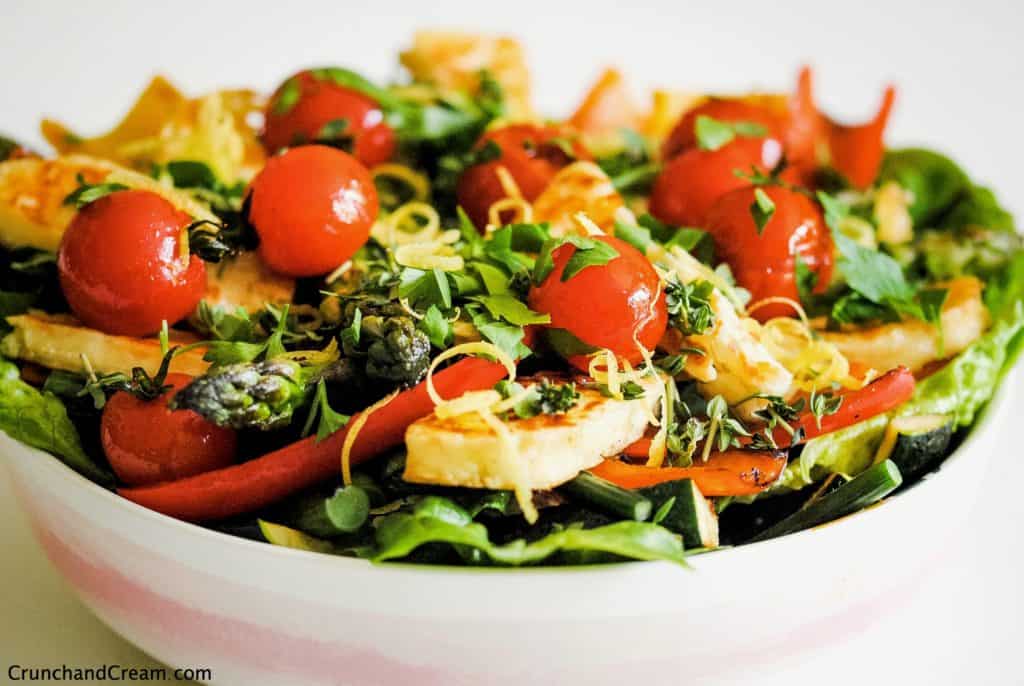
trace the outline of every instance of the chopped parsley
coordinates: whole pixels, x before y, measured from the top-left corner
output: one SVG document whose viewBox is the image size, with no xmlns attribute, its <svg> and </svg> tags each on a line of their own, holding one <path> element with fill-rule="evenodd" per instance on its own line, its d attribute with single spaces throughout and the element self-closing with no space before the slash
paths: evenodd
<svg viewBox="0 0 1024 686">
<path fill-rule="evenodd" d="M 129 190 L 128 186 L 118 183 L 108 183 L 90 184 L 86 182 L 83 175 L 80 173 L 76 175 L 76 180 L 79 185 L 76 189 L 65 198 L 63 202 L 66 205 L 72 205 L 79 209 L 107 195 L 120 191 Z"/>
<path fill-rule="evenodd" d="M 706 115 L 699 115 L 695 121 L 694 128 L 698 148 L 707 151 L 714 151 L 733 141 L 737 136 L 750 137 L 757 137 L 766 135 L 767 131 L 763 126 L 755 122 L 746 121 L 730 122 L 718 120 Z"/>
</svg>

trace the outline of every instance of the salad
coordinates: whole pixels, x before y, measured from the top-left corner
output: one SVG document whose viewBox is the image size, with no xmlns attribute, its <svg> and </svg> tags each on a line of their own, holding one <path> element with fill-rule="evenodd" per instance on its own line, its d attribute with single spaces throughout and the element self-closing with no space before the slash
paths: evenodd
<svg viewBox="0 0 1024 686">
<path fill-rule="evenodd" d="M 886 148 L 883 138 L 896 91 L 889 86 L 873 119 L 854 125 L 834 121 L 815 104 L 810 68 L 800 71 L 793 93 L 709 94 L 657 89 L 646 104 L 634 98 L 620 72 L 606 69 L 568 118 L 548 119 L 533 109 L 524 51 L 510 38 L 427 31 L 400 55 L 404 80 L 382 85 L 342 66 L 302 69 L 268 95 L 238 88 L 189 98 L 164 78 L 154 78 L 118 126 L 93 138 L 52 120 L 41 122 L 53 154 L 44 155 L 4 138 L 0 156 L 0 429 L 142 507 L 229 534 L 294 548 L 381 561 L 476 565 L 582 564 L 628 559 L 685 562 L 686 554 L 771 538 L 818 525 L 873 504 L 936 469 L 964 437 L 1012 365 L 1024 340 L 1024 250 L 1012 219 L 993 194 L 944 154 L 925 148 Z"/>
</svg>

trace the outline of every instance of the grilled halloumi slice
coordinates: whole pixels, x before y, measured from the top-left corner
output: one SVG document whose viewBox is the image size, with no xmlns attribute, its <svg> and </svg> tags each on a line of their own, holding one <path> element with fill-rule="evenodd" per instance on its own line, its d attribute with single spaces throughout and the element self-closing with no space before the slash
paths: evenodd
<svg viewBox="0 0 1024 686">
<path fill-rule="evenodd" d="M 412 47 L 400 55 L 401 62 L 417 81 L 434 84 L 444 89 L 476 91 L 480 72 L 486 69 L 502 87 L 505 97 L 507 116 L 511 119 L 523 119 L 533 116 L 530 94 L 530 76 L 522 46 L 514 39 L 502 36 L 449 31 L 428 30 L 416 32 Z"/>
<path fill-rule="evenodd" d="M 295 286 L 294 280 L 274 272 L 269 269 L 256 252 L 250 251 L 225 260 L 220 263 L 207 265 L 207 287 L 203 298 L 208 304 L 218 306 L 231 310 L 240 307 L 250 312 L 259 310 L 266 304 L 279 304 L 291 302 Z"/>
<path fill-rule="evenodd" d="M 217 218 L 209 209 L 186 193 L 163 184 L 147 176 L 102 159 L 78 154 L 51 159 L 27 158 L 0 163 L 0 245 L 7 247 L 29 247 L 56 252 L 63 234 L 75 215 L 75 207 L 64 204 L 64 199 L 79 186 L 79 174 L 87 183 L 116 182 L 132 188 L 155 192 L 194 218 L 216 222 Z M 208 281 L 206 301 L 232 309 L 240 307 L 253 312 L 265 304 L 290 302 L 294 289 L 294 280 L 270 271 L 253 251 L 207 268 Z"/>
<path fill-rule="evenodd" d="M 431 414 L 413 423 L 406 431 L 407 458 L 404 479 L 413 483 L 493 489 L 515 489 L 525 486 L 532 490 L 551 488 L 572 479 L 581 471 L 600 463 L 603 457 L 614 455 L 642 436 L 659 406 L 664 380 L 652 375 L 639 380 L 645 391 L 643 397 L 632 400 L 612 400 L 594 388 L 578 388 L 581 397 L 577 405 L 564 414 L 540 415 L 527 419 L 513 419 L 503 422 L 511 437 L 511 450 L 481 416 L 474 412 L 443 419 Z"/>
<path fill-rule="evenodd" d="M 686 283 L 699 279 L 707 279 L 716 285 L 709 299 L 715 318 L 715 324 L 703 334 L 684 337 L 666 337 L 661 346 L 672 352 L 681 346 L 694 347 L 705 351 L 706 355 L 701 358 L 691 356 L 690 360 L 698 367 L 694 376 L 702 382 L 699 387 L 704 396 L 722 395 L 729 404 L 737 403 L 755 394 L 765 394 L 786 397 L 792 389 L 793 376 L 753 334 L 719 285 L 721 279 L 682 249 L 674 248 L 659 256 L 662 265 L 675 272 L 681 281 Z"/>
<path fill-rule="evenodd" d="M 982 282 L 972 277 L 962 277 L 946 283 L 948 294 L 941 313 L 942 336 L 933 324 L 919 320 L 910 320 L 882 325 L 865 330 L 846 332 L 819 332 L 823 339 L 835 345 L 844 356 L 851 360 L 881 371 L 903 365 L 916 372 L 930 362 L 959 353 L 984 333 L 989 323 L 988 311 L 981 298 Z"/>
<path fill-rule="evenodd" d="M 614 187 L 611 180 L 600 167 L 590 161 L 578 161 L 567 166 L 558 172 L 533 204 L 534 220 L 549 223 L 551 235 L 558 237 L 578 232 L 578 226 L 574 217 L 582 211 L 595 225 L 608 232 L 613 231 L 617 211 L 624 206 L 624 200 Z"/>
<path fill-rule="evenodd" d="M 0 162 L 0 245 L 10 248 L 30 247 L 53 252 L 57 250 L 62 236 L 75 214 L 74 206 L 64 204 L 65 198 L 79 186 L 78 176 L 88 183 L 116 182 L 132 188 L 152 191 L 167 199 L 171 204 L 198 220 L 218 221 L 216 216 L 206 207 L 184 192 L 167 186 L 150 177 L 102 159 L 81 155 L 71 155 L 51 159 L 25 158 Z"/>
<path fill-rule="evenodd" d="M 86 327 L 69 316 L 31 313 L 8 317 L 7 321 L 14 329 L 0 341 L 0 353 L 7 357 L 27 361 L 49 368 L 77 372 L 86 372 L 83 355 L 94 371 L 102 373 L 122 372 L 130 375 L 132 367 L 141 367 L 152 374 L 158 369 L 163 357 L 158 340 L 111 335 Z M 193 349 L 173 357 L 169 370 L 196 376 L 204 373 L 209 365 L 203 359 L 203 350 Z M 171 343 L 189 344 L 193 339 L 174 333 Z"/>
</svg>

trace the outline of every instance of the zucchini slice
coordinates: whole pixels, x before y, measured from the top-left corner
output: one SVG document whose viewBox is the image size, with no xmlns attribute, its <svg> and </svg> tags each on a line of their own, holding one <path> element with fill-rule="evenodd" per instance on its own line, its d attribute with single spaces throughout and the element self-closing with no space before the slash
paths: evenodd
<svg viewBox="0 0 1024 686">
<path fill-rule="evenodd" d="M 693 480 L 689 479 L 665 482 L 635 491 L 651 501 L 656 513 L 663 515 L 660 525 L 674 532 L 681 534 L 686 548 L 713 548 L 719 546 L 719 528 L 717 515 L 709 500 L 705 498 Z M 667 514 L 662 512 L 662 508 L 668 506 Z"/>
<path fill-rule="evenodd" d="M 889 459 L 872 466 L 851 480 L 807 506 L 751 538 L 750 542 L 761 541 L 815 527 L 861 510 L 879 501 L 902 484 L 902 476 L 898 467 Z"/>
<path fill-rule="evenodd" d="M 921 474 L 926 468 L 939 460 L 947 454 L 953 433 L 953 420 L 951 416 L 939 414 L 896 417 L 890 421 L 876 457 L 875 463 L 890 459 L 899 467 L 902 474 L 909 478 Z"/>
</svg>

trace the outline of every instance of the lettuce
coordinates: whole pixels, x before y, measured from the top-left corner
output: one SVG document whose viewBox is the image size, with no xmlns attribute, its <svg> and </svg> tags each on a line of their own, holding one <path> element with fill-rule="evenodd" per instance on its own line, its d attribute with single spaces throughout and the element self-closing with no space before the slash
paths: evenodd
<svg viewBox="0 0 1024 686">
<path fill-rule="evenodd" d="M 17 366 L 0 357 L 0 431 L 4 431 L 12 438 L 57 456 L 70 467 L 87 478 L 103 485 L 112 485 L 114 481 L 112 474 L 106 469 L 96 464 L 83 450 L 77 430 L 69 418 L 63 403 L 52 393 L 40 391 L 22 381 Z"/>
<path fill-rule="evenodd" d="M 1024 341 L 1024 313 L 1018 301 L 1011 316 L 999 319 L 993 327 L 942 369 L 919 383 L 911 399 L 895 411 L 896 415 L 947 414 L 952 416 L 956 427 L 969 426 L 993 394 L 1003 376 L 1012 367 Z M 813 439 L 807 443 L 799 459 L 790 463 L 775 489 L 788 490 L 800 489 L 816 481 L 829 472 L 851 476 L 856 475 L 871 465 L 891 415 L 880 415 L 836 432 Z"/>
<path fill-rule="evenodd" d="M 535 541 L 515 540 L 503 545 L 491 543 L 486 526 L 474 521 L 468 512 L 448 499 L 430 495 L 418 503 L 412 512 L 389 515 L 380 519 L 376 531 L 377 549 L 372 559 L 378 562 L 406 557 L 420 546 L 431 543 L 451 544 L 469 561 L 479 564 L 491 562 L 501 565 L 526 565 L 540 562 L 557 553 L 582 555 L 581 561 L 593 562 L 613 556 L 642 560 L 666 560 L 685 566 L 683 547 L 680 538 L 661 526 L 646 522 L 623 521 L 590 529 L 568 527 L 554 531 Z"/>
</svg>

